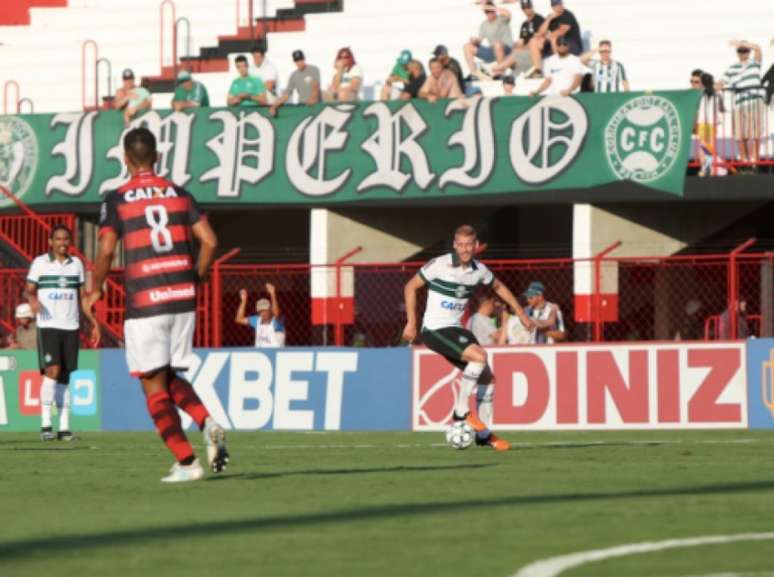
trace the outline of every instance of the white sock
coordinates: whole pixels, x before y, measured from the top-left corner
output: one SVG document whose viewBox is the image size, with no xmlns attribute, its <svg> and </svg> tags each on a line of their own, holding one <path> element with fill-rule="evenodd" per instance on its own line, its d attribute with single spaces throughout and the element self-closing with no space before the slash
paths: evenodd
<svg viewBox="0 0 774 577">
<path fill-rule="evenodd" d="M 477 388 L 477 394 L 476 398 L 477 402 L 477 410 L 478 418 L 485 424 L 488 429 L 491 429 L 492 425 L 493 402 L 494 384 L 479 384 Z"/>
<path fill-rule="evenodd" d="M 69 431 L 69 418 L 70 396 L 69 386 L 67 384 L 57 383 L 56 386 L 56 393 L 55 397 L 59 415 L 59 431 Z"/>
<path fill-rule="evenodd" d="M 41 413 L 41 428 L 47 428 L 51 427 L 51 421 L 52 405 L 54 400 L 56 381 L 44 375 L 40 391 Z"/>
<path fill-rule="evenodd" d="M 458 417 L 462 417 L 469 412 L 469 408 L 468 399 L 486 366 L 484 363 L 469 362 L 466 366 L 464 371 L 460 379 L 460 390 L 455 405 L 455 412 Z"/>
</svg>

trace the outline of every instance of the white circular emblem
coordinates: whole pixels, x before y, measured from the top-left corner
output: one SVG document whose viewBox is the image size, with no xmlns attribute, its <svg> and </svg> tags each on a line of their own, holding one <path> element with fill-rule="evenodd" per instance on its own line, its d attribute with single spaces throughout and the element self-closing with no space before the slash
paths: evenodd
<svg viewBox="0 0 774 577">
<path fill-rule="evenodd" d="M 456 287 L 455 292 L 456 299 L 457 298 L 462 298 L 464 297 L 466 293 L 466 289 L 465 287 L 460 285 L 461 286 Z"/>
<path fill-rule="evenodd" d="M 60 288 L 65 288 L 67 285 L 67 279 L 64 277 L 60 277 L 58 281 L 58 284 Z"/>
<path fill-rule="evenodd" d="M 44 357 L 45 362 L 48 363 L 52 361 L 52 357 L 50 354 L 46 353 Z"/>
<path fill-rule="evenodd" d="M 39 155 L 37 138 L 32 128 L 27 122 L 16 116 L 0 117 L 0 184 L 10 190 L 16 197 L 21 198 L 31 185 L 35 172 Z M 13 202 L 0 194 L 0 206 L 11 204 Z"/>
<path fill-rule="evenodd" d="M 668 99 L 654 95 L 646 95 L 629 100 L 616 111 L 605 130 L 605 144 L 608 161 L 613 172 L 621 179 L 642 182 L 651 182 L 665 175 L 672 167 L 681 149 L 681 124 L 677 109 Z"/>
</svg>

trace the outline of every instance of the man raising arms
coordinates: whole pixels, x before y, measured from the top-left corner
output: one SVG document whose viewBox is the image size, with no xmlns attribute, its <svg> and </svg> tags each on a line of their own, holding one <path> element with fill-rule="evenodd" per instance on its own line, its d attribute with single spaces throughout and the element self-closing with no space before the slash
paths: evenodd
<svg viewBox="0 0 774 577">
<path fill-rule="evenodd" d="M 416 308 L 416 291 L 426 284 L 429 289 L 421 333 L 422 341 L 427 347 L 441 355 L 463 372 L 460 382 L 460 392 L 456 399 L 453 416 L 454 421 L 465 420 L 476 432 L 476 442 L 480 445 L 489 445 L 499 452 L 510 449 L 510 444 L 491 432 L 494 381 L 492 373 L 488 366 L 486 353 L 472 333 L 461 326 L 461 319 L 469 299 L 478 284 L 489 286 L 515 313 L 526 327 L 532 328 L 535 324 L 524 312 L 509 289 L 497 279 L 485 265 L 474 258 L 478 244 L 476 232 L 472 226 L 462 225 L 454 232 L 454 252 L 436 258 L 427 263 L 405 286 L 404 292 L 407 320 L 403 335 L 404 340 L 413 342 L 417 335 Z M 477 384 L 477 416 L 470 414 L 468 407 L 468 398 Z"/>
<path fill-rule="evenodd" d="M 100 210 L 100 240 L 96 259 L 95 290 L 86 300 L 87 310 L 101 297 L 101 290 L 111 264 L 119 238 L 123 238 L 126 261 L 125 283 L 127 308 L 124 328 L 127 364 L 132 375 L 140 378 L 146 398 L 148 410 L 159 434 L 177 461 L 162 482 L 173 483 L 202 479 L 204 471 L 183 431 L 176 406 L 188 413 L 203 432 L 210 469 L 216 473 L 222 471 L 229 461 L 223 429 L 212 419 L 191 385 L 177 373 L 189 368 L 195 323 L 196 283 L 206 277 L 217 243 L 216 236 L 189 192 L 154 174 L 153 167 L 157 160 L 156 139 L 147 128 L 137 128 L 128 132 L 124 138 L 125 163 L 131 175 L 129 182 L 106 196 Z M 192 237 L 199 242 L 198 260 L 195 264 Z"/>
</svg>

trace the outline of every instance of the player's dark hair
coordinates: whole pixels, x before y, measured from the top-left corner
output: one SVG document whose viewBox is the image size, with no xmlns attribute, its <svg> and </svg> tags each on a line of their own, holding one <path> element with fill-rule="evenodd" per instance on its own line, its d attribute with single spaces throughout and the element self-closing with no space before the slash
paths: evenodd
<svg viewBox="0 0 774 577">
<path fill-rule="evenodd" d="M 612 48 L 612 44 L 610 40 L 601 40 L 599 43 L 599 47 L 606 46 Z"/>
<path fill-rule="evenodd" d="M 55 234 L 59 231 L 63 231 L 67 232 L 69 238 L 72 238 L 72 232 L 68 227 L 63 224 L 57 224 L 52 227 L 49 235 L 49 239 L 53 241 Z"/>
<path fill-rule="evenodd" d="M 235 58 L 235 64 L 238 64 L 242 62 L 247 64 L 247 60 L 246 56 L 242 55 L 240 55 Z"/>
<path fill-rule="evenodd" d="M 130 130 L 124 137 L 124 149 L 127 156 L 134 165 L 141 167 L 149 167 L 155 164 L 157 158 L 156 139 L 152 132 L 146 128 L 143 127 Z"/>
</svg>

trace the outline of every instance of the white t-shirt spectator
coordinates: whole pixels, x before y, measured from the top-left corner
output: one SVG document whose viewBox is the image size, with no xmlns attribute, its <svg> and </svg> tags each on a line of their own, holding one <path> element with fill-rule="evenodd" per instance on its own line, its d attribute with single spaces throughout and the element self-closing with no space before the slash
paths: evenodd
<svg viewBox="0 0 774 577">
<path fill-rule="evenodd" d="M 363 79 L 363 71 L 362 67 L 358 64 L 354 64 L 349 70 L 344 70 L 341 81 L 340 86 L 345 87 L 352 83 L 353 78 L 358 78 Z"/>
<path fill-rule="evenodd" d="M 510 315 L 506 324 L 506 336 L 507 344 L 514 345 L 520 345 L 531 344 L 534 340 L 533 331 L 528 330 L 523 324 L 518 316 L 514 315 Z"/>
<path fill-rule="evenodd" d="M 269 323 L 262 323 L 259 315 L 248 316 L 248 323 L 255 331 L 255 347 L 260 348 L 279 348 L 285 346 L 285 329 L 283 323 L 276 318 L 272 318 Z"/>
<path fill-rule="evenodd" d="M 495 341 L 495 337 L 498 330 L 492 318 L 479 313 L 474 313 L 468 320 L 466 328 L 471 331 L 481 345 L 484 346 L 496 344 Z"/>
<path fill-rule="evenodd" d="M 276 67 L 272 63 L 267 60 L 264 60 L 261 66 L 255 68 L 255 76 L 259 77 L 265 83 L 271 81 L 275 81 L 275 92 L 277 92 L 277 88 L 278 74 Z"/>
<path fill-rule="evenodd" d="M 562 58 L 556 54 L 545 60 L 543 72 L 545 78 L 551 78 L 552 81 L 548 89 L 547 94 L 552 95 L 559 95 L 561 91 L 569 88 L 572 84 L 576 75 L 585 75 L 588 71 L 579 58 L 571 53 Z M 579 91 L 579 86 L 575 91 Z"/>
</svg>

